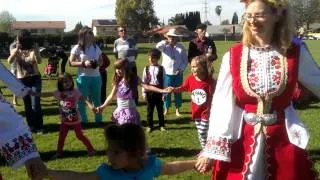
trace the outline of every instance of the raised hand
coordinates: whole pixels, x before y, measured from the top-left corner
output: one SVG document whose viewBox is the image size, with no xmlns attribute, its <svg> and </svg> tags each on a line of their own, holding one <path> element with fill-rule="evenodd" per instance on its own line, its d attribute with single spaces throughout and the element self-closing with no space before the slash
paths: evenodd
<svg viewBox="0 0 320 180">
<path fill-rule="evenodd" d="M 36 158 L 33 158 L 26 161 L 25 166 L 29 177 L 33 180 L 40 180 L 47 176 L 48 175 L 48 171 L 46 166 L 43 162 L 40 157 Z"/>
</svg>

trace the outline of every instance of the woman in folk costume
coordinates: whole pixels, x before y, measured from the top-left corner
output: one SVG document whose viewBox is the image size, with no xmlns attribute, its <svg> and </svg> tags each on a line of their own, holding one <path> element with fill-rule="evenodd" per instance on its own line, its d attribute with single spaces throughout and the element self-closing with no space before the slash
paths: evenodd
<svg viewBox="0 0 320 180">
<path fill-rule="evenodd" d="M 300 120 L 291 103 L 294 88 L 298 80 L 320 98 L 320 71 L 305 47 L 291 43 L 293 31 L 290 13 L 286 1 L 262 0 L 249 1 L 246 11 L 242 43 L 235 45 L 223 57 L 215 93 L 212 101 L 210 121 L 207 143 L 196 164 L 198 171 L 205 172 L 215 159 L 212 179 L 250 179 L 254 180 L 271 179 L 285 179 L 296 180 L 316 178 L 316 173 L 313 169 L 312 164 L 305 149 L 309 139 L 308 132 Z"/>
<path fill-rule="evenodd" d="M 0 94 L 0 151 L 6 160 L 9 165 L 15 169 L 25 165 L 28 174 L 31 179 L 41 179 L 47 175 L 46 167 L 41 160 L 36 146 L 33 141 L 29 127 L 23 122 L 23 117 L 18 114 L 13 107 L 9 102 L 5 100 L 4 96 Z M 31 90 L 31 89 L 25 86 L 8 70 L 6 68 L 1 62 L 0 64 L 0 78 L 6 86 L 8 88 L 18 97 L 24 97 L 31 94 L 34 95 Z M 2 180 L 1 173 L 0 171 L 0 180 Z"/>
</svg>

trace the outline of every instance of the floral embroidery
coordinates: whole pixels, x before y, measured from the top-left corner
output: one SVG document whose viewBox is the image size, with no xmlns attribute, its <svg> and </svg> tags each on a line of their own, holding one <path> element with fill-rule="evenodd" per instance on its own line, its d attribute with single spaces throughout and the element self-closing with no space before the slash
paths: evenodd
<svg viewBox="0 0 320 180">
<path fill-rule="evenodd" d="M 209 137 L 206 144 L 205 149 L 206 152 L 209 152 L 213 154 L 230 158 L 231 152 L 231 139 L 230 139 L 223 137 Z"/>
<path fill-rule="evenodd" d="M 21 159 L 33 153 L 37 152 L 37 149 L 30 136 L 28 133 L 24 133 L 26 134 L 21 135 L 16 138 L 13 139 L 5 144 L 2 145 L 1 150 L 1 151 L 9 165 L 12 165 Z"/>
<path fill-rule="evenodd" d="M 255 52 L 254 48 L 250 54 L 250 58 L 248 61 L 248 65 L 250 65 L 248 69 L 248 83 L 252 90 L 258 94 L 264 94 L 265 92 L 270 93 L 277 91 L 280 85 L 281 79 L 281 64 L 280 59 L 275 53 L 274 55 L 274 51 L 269 51 L 263 52 L 261 53 L 265 53 L 272 54 L 270 59 L 264 59 L 264 61 L 260 61 L 262 57 L 269 57 L 267 56 L 261 56 L 260 58 L 261 51 L 260 53 Z M 267 78 L 268 80 L 266 81 L 263 80 Z"/>
</svg>

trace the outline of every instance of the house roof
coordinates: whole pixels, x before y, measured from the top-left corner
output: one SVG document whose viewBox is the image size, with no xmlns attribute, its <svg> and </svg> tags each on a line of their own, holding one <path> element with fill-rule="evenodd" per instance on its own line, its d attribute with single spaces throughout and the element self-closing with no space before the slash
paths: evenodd
<svg viewBox="0 0 320 180">
<path fill-rule="evenodd" d="M 226 30 L 228 34 L 232 33 L 232 26 L 234 25 L 211 25 L 207 27 L 207 32 L 211 35 L 213 35 L 224 34 L 224 30 Z M 239 33 L 239 35 L 242 31 L 242 26 L 240 25 L 235 25 L 235 33 Z"/>
<path fill-rule="evenodd" d="M 187 29 L 186 26 L 182 25 L 167 25 L 169 26 L 165 26 L 161 27 L 159 26 L 148 31 L 143 34 L 148 35 L 153 35 L 157 34 L 164 35 L 171 29 L 174 28 L 181 34 L 186 37 L 191 37 L 196 36 L 196 33 Z"/>
<path fill-rule="evenodd" d="M 117 25 L 117 21 L 114 19 L 93 19 L 92 22 L 92 27 L 95 26 L 113 26 Z"/>
<path fill-rule="evenodd" d="M 66 26 L 65 21 L 15 21 L 11 26 L 12 29 L 38 29 L 42 28 L 49 29 L 65 29 Z"/>
</svg>

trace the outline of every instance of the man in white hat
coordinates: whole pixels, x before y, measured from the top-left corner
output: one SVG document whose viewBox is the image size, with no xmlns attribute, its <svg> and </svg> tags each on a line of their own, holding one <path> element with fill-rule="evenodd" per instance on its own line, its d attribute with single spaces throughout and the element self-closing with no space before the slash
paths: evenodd
<svg viewBox="0 0 320 180">
<path fill-rule="evenodd" d="M 178 42 L 178 38 L 183 36 L 178 33 L 176 29 L 171 29 L 164 35 L 167 39 L 159 42 L 156 46 L 162 53 L 162 65 L 165 70 L 165 85 L 173 87 L 177 87 L 181 85 L 183 81 L 183 72 L 188 64 L 188 60 L 185 48 L 182 44 Z M 181 93 L 175 93 L 175 98 L 176 116 L 180 116 L 179 108 L 181 107 L 182 102 L 182 98 Z M 166 115 L 171 104 L 171 94 L 167 94 L 164 104 L 164 114 Z"/>
</svg>

